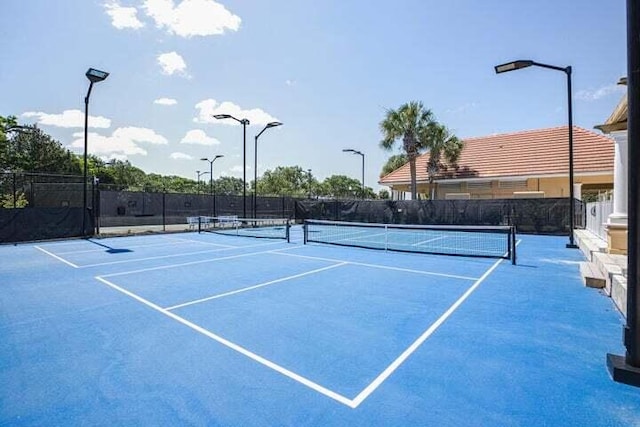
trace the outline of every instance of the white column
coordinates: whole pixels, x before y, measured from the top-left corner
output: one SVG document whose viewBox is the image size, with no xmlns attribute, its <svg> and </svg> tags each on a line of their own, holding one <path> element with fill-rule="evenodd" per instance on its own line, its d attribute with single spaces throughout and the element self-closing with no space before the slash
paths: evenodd
<svg viewBox="0 0 640 427">
<path fill-rule="evenodd" d="M 628 164 L 627 152 L 628 136 L 627 130 L 622 131 L 617 131 L 610 134 L 614 139 L 615 143 L 614 148 L 614 157 L 613 212 L 609 215 L 608 224 L 627 224 L 627 192 L 628 184 L 627 180 Z"/>
<path fill-rule="evenodd" d="M 574 198 L 578 200 L 582 200 L 582 183 L 575 183 L 574 186 Z"/>
</svg>

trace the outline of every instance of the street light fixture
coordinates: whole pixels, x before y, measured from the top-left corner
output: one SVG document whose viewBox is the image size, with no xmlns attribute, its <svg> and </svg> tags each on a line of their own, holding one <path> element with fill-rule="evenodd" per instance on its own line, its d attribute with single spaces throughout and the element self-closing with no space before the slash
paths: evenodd
<svg viewBox="0 0 640 427">
<path fill-rule="evenodd" d="M 346 152 L 348 152 L 362 156 L 362 197 L 364 200 L 365 196 L 365 183 L 364 179 L 365 171 L 365 154 L 360 151 L 352 149 L 344 149 L 341 151 Z"/>
<path fill-rule="evenodd" d="M 196 172 L 197 174 L 197 194 L 201 193 L 200 192 L 200 177 L 204 175 L 211 173 L 209 172 L 201 172 L 197 170 Z"/>
<path fill-rule="evenodd" d="M 572 107 L 572 91 L 571 80 L 572 66 L 562 67 L 540 63 L 530 60 L 518 60 L 494 66 L 496 74 L 522 69 L 532 66 L 536 66 L 540 67 L 564 72 L 567 77 L 568 118 L 568 129 L 569 169 L 569 196 L 570 200 L 569 207 L 569 241 L 566 245 L 567 248 L 578 248 L 574 240 L 575 217 L 574 210 L 574 177 L 573 154 L 573 130 Z"/>
<path fill-rule="evenodd" d="M 92 68 L 89 68 L 85 74 L 90 83 L 85 99 L 84 136 L 83 172 L 83 200 L 82 223 L 82 232 L 83 236 L 87 235 L 86 224 L 87 198 L 87 170 L 88 124 L 88 114 L 90 94 L 94 83 L 100 82 L 104 80 L 108 77 L 109 73 Z"/>
<path fill-rule="evenodd" d="M 213 197 L 212 216 L 215 217 L 215 196 L 213 180 L 214 179 L 213 170 L 213 163 L 219 158 L 224 157 L 224 155 L 216 155 L 210 160 L 207 158 L 203 158 L 199 159 L 202 161 L 206 161 L 210 163 L 210 195 Z"/>
<path fill-rule="evenodd" d="M 212 116 L 217 120 L 228 119 L 232 119 L 238 122 L 243 125 L 243 218 L 246 218 L 246 126 L 250 124 L 249 119 L 244 118 L 240 119 L 228 114 L 217 114 Z"/>
<path fill-rule="evenodd" d="M 256 218 L 257 210 L 257 145 L 258 139 L 262 134 L 265 131 L 270 128 L 277 127 L 283 125 L 283 123 L 277 121 L 273 121 L 266 124 L 266 126 L 255 136 L 254 145 L 254 178 L 253 201 L 253 218 Z"/>
</svg>

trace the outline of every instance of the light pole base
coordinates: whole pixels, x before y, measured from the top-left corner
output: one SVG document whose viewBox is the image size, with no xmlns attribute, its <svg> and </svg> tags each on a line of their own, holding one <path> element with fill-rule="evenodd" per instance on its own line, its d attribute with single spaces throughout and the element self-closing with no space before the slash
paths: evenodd
<svg viewBox="0 0 640 427">
<path fill-rule="evenodd" d="M 607 368 L 614 381 L 626 384 L 631 386 L 640 387 L 640 367 L 635 367 L 627 364 L 625 357 L 611 354 L 607 354 Z"/>
<path fill-rule="evenodd" d="M 566 246 L 566 248 L 577 249 L 579 248 L 579 246 L 573 243 L 567 243 Z"/>
</svg>

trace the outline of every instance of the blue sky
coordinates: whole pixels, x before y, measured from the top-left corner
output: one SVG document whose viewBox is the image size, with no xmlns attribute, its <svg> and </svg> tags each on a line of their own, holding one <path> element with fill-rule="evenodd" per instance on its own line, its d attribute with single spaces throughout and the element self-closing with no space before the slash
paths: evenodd
<svg viewBox="0 0 640 427">
<path fill-rule="evenodd" d="M 308 168 L 319 181 L 336 173 L 361 179 L 361 158 L 340 151 L 349 147 L 366 153 L 366 185 L 376 189 L 380 170 L 391 153 L 379 148 L 379 124 L 386 110 L 412 100 L 421 101 L 460 138 L 567 125 L 565 74 L 536 67 L 496 76 L 493 66 L 516 59 L 529 59 L 548 64 L 573 67 L 574 124 L 589 129 L 605 121 L 621 97 L 624 89 L 614 84 L 626 73 L 625 0 L 533 0 L 440 0 L 354 1 L 264 0 L 3 0 L 2 48 L 0 52 L 0 115 L 17 115 L 21 123 L 36 123 L 70 149 L 82 153 L 83 100 L 89 84 L 83 73 L 91 66 L 111 73 L 107 80 L 95 85 L 91 94 L 89 152 L 105 158 L 126 159 L 147 172 L 179 175 L 195 179 L 196 171 L 210 168 L 199 158 L 224 154 L 214 165 L 216 178 L 221 175 L 242 177 L 242 127 L 230 120 L 217 122 L 210 114 L 228 113 L 249 118 L 253 124 L 247 128 L 247 180 L 253 179 L 253 138 L 269 120 L 282 121 L 284 126 L 266 131 L 259 139 L 258 174 L 281 165 Z"/>
</svg>

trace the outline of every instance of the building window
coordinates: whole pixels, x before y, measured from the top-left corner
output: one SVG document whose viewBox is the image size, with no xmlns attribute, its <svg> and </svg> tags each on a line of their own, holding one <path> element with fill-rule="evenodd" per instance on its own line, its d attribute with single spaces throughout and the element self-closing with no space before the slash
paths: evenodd
<svg viewBox="0 0 640 427">
<path fill-rule="evenodd" d="M 491 190 L 491 183 L 490 181 L 486 181 L 484 182 L 468 182 L 467 185 L 467 189 L 471 191 L 482 191 Z"/>
<path fill-rule="evenodd" d="M 511 181 L 500 181 L 499 184 L 499 188 L 502 189 L 510 190 L 515 191 L 520 191 L 527 190 L 527 181 L 525 180 L 513 180 Z"/>
</svg>

